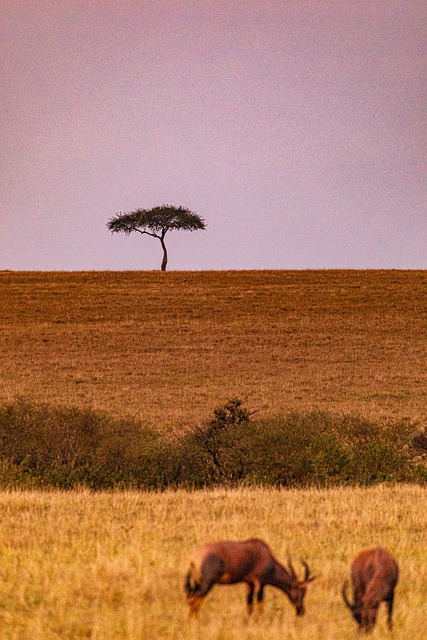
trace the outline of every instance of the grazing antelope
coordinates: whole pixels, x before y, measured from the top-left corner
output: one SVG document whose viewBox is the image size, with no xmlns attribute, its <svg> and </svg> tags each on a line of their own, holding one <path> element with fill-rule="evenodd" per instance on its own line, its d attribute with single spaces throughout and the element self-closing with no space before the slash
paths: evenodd
<svg viewBox="0 0 427 640">
<path fill-rule="evenodd" d="M 399 569 L 396 561 L 388 551 L 380 547 L 364 550 L 358 554 L 351 566 L 351 575 L 354 604 L 350 603 L 347 596 L 348 580 L 343 584 L 342 595 L 345 603 L 352 613 L 353 617 L 359 626 L 359 631 L 368 632 L 375 626 L 379 606 L 382 601 L 386 601 L 388 614 L 388 629 L 392 629 L 392 618 L 394 591 L 398 578 Z"/>
<path fill-rule="evenodd" d="M 280 589 L 286 594 L 296 610 L 296 614 L 300 616 L 304 614 L 304 598 L 308 584 L 315 579 L 311 574 L 306 562 L 301 561 L 305 569 L 304 579 L 299 581 L 290 560 L 288 569 L 284 568 L 273 556 L 268 545 L 260 539 L 250 539 L 243 541 L 222 541 L 206 544 L 196 549 L 190 561 L 190 567 L 187 574 L 184 587 L 190 609 L 189 616 L 196 616 L 204 598 L 215 584 L 234 584 L 242 582 L 246 583 L 248 588 L 247 597 L 247 606 L 248 614 L 252 613 L 254 594 L 262 612 L 264 590 L 265 585 L 271 585 Z"/>
</svg>

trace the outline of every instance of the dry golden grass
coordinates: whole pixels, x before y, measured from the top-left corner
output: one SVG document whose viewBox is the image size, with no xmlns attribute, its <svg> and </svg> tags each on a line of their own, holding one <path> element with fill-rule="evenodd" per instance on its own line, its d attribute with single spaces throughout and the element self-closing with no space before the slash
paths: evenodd
<svg viewBox="0 0 427 640">
<path fill-rule="evenodd" d="M 384 609 L 372 638 L 424 640 L 427 623 L 427 551 L 425 534 L 427 526 L 427 496 L 425 490 L 415 486 L 379 487 L 369 489 L 348 489 L 297 491 L 242 489 L 233 491 L 144 493 L 133 492 L 92 494 L 87 492 L 53 493 L 0 493 L 0 500 L 0 624 L 2 640 L 204 640 L 294 640 L 348 640 L 357 638 L 356 626 L 341 600 L 340 590 L 355 553 L 365 546 L 380 544 L 386 546 L 399 560 L 401 574 L 396 593 L 393 635 L 387 633 Z M 239 539 L 257 535 L 267 540 L 279 559 L 285 561 L 290 553 L 297 567 L 299 557 L 305 557 L 318 577 L 306 599 L 307 614 L 299 620 L 285 596 L 271 587 L 266 588 L 264 617 L 247 621 L 245 614 L 245 587 L 241 585 L 214 588 L 201 609 L 198 620 L 189 622 L 182 587 L 189 554 L 194 546 L 205 541 L 226 538 Z"/>
<path fill-rule="evenodd" d="M 258 409 L 264 417 L 286 409 L 305 410 L 314 408 L 379 417 L 427 419 L 427 271 L 285 271 L 223 272 L 97 272 L 55 273 L 0 272 L 1 379 L 0 400 L 11 400 L 20 395 L 45 402 L 105 410 L 117 416 L 132 414 L 155 426 L 179 429 L 183 424 L 200 422 L 210 416 L 212 409 L 233 396 L 247 398 L 250 409 Z"/>
</svg>

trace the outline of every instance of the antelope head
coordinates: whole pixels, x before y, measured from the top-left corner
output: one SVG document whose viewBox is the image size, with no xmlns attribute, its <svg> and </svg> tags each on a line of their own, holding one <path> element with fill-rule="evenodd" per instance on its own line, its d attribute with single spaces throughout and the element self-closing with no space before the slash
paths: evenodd
<svg viewBox="0 0 427 640">
<path fill-rule="evenodd" d="M 360 627 L 362 620 L 362 613 L 360 603 L 351 603 L 348 597 L 348 588 L 349 584 L 347 580 L 346 580 L 343 585 L 341 593 L 345 604 L 351 612 L 354 619 Z"/>
<path fill-rule="evenodd" d="M 305 570 L 304 576 L 303 580 L 299 580 L 290 558 L 288 561 L 288 572 L 292 579 L 292 584 L 289 595 L 290 600 L 295 607 L 297 616 L 301 616 L 305 614 L 304 599 L 308 584 L 312 582 L 315 578 L 315 576 L 310 576 L 310 570 L 307 563 L 303 560 L 300 560 Z"/>
</svg>

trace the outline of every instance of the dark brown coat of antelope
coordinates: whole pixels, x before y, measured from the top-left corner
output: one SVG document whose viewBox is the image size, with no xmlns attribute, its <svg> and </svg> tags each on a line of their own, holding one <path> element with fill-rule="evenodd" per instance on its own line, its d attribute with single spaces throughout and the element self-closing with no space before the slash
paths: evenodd
<svg viewBox="0 0 427 640">
<path fill-rule="evenodd" d="M 268 545 L 260 539 L 250 539 L 243 541 L 220 541 L 204 545 L 196 549 L 192 556 L 184 587 L 190 609 L 190 616 L 196 615 L 205 597 L 215 584 L 234 584 L 243 582 L 247 584 L 247 610 L 250 615 L 253 607 L 254 593 L 261 611 L 263 606 L 264 586 L 270 585 L 282 590 L 287 596 L 296 609 L 296 615 L 304 615 L 304 598 L 307 589 L 307 585 L 316 578 L 310 576 L 310 571 L 306 562 L 301 561 L 305 569 L 304 579 L 298 580 L 294 569 L 290 560 L 288 570 L 283 567 L 273 556 Z"/>
<path fill-rule="evenodd" d="M 398 580 L 399 571 L 397 562 L 389 552 L 383 548 L 377 547 L 364 550 L 358 554 L 351 566 L 351 576 L 353 591 L 353 605 L 348 599 L 347 594 L 348 582 L 344 583 L 342 594 L 345 604 L 350 610 L 361 632 L 369 632 L 375 626 L 379 607 L 382 601 L 386 601 L 388 616 L 387 620 L 390 631 L 392 627 L 392 616 L 394 596 L 394 590 Z"/>
</svg>

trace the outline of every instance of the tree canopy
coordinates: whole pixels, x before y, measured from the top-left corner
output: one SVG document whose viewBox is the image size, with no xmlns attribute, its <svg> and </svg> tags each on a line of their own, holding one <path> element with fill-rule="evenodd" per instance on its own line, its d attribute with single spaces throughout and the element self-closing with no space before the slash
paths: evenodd
<svg viewBox="0 0 427 640">
<path fill-rule="evenodd" d="M 108 229 L 112 232 L 122 232 L 128 235 L 133 232 L 137 232 L 141 234 L 145 234 L 159 239 L 163 250 L 163 257 L 161 267 L 162 272 L 166 270 L 168 257 L 165 242 L 165 236 L 168 231 L 177 230 L 193 231 L 198 230 L 204 230 L 206 227 L 205 221 L 197 214 L 182 206 L 177 207 L 170 205 L 163 205 L 148 209 L 140 209 L 130 212 L 121 212 L 112 217 L 107 224 Z"/>
</svg>

